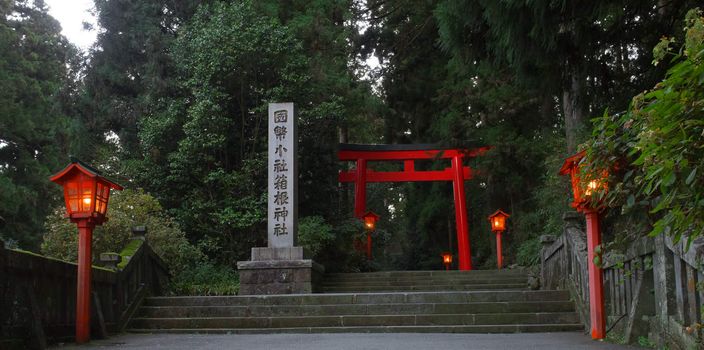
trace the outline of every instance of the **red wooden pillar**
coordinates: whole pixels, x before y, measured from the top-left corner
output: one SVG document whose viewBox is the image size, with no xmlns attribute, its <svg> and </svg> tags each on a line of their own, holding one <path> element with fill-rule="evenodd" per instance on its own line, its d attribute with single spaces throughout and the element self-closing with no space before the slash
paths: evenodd
<svg viewBox="0 0 704 350">
<path fill-rule="evenodd" d="M 501 231 L 497 231 L 496 234 L 496 239 L 497 259 L 497 263 L 498 269 L 502 269 L 503 265 L 502 246 L 502 235 Z"/>
<path fill-rule="evenodd" d="M 367 259 L 372 260 L 372 240 L 371 233 L 369 232 L 366 233 L 367 242 L 366 251 L 367 255 Z"/>
<path fill-rule="evenodd" d="M 591 333 L 593 339 L 601 339 L 605 338 L 606 332 L 605 327 L 604 298 L 602 269 L 594 263 L 595 251 L 596 247 L 601 244 L 601 235 L 599 223 L 599 215 L 597 211 L 591 210 L 585 211 L 587 228 L 588 267 L 589 285 L 589 289 L 590 297 L 589 301 L 590 309 Z"/>
<path fill-rule="evenodd" d="M 80 344 L 90 341 L 90 326 L 91 284 L 92 252 L 92 231 L 94 227 L 94 223 L 86 219 L 78 221 L 78 265 L 77 288 L 76 315 L 76 342 Z"/>
<path fill-rule="evenodd" d="M 360 219 L 364 216 L 366 209 L 366 182 L 367 163 L 366 159 L 357 159 L 356 163 L 355 194 L 355 217 L 360 218 Z M 370 232 L 367 232 L 366 249 L 366 254 L 368 259 L 372 260 L 372 240 Z"/>
<path fill-rule="evenodd" d="M 457 237 L 457 243 L 459 259 L 459 270 L 471 270 L 471 254 L 468 233 L 468 227 L 465 197 L 464 176 L 463 172 L 462 159 L 462 155 L 457 155 L 452 158 L 452 168 L 454 175 L 453 183 Z"/>
<path fill-rule="evenodd" d="M 367 163 L 366 159 L 357 159 L 356 163 L 355 182 L 355 209 L 354 213 L 355 217 L 360 218 L 360 219 L 364 216 L 366 208 L 366 179 Z"/>
</svg>

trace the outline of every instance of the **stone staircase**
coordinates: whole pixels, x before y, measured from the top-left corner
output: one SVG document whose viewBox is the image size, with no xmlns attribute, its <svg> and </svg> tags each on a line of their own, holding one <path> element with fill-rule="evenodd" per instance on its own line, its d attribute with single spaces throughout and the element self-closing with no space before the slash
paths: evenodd
<svg viewBox="0 0 704 350">
<path fill-rule="evenodd" d="M 514 270 L 475 270 L 470 272 L 456 271 L 394 271 L 386 272 L 326 274 L 323 285 L 323 291 L 327 293 L 391 292 L 420 291 L 454 291 L 526 289 L 528 277 L 525 272 Z"/>
<path fill-rule="evenodd" d="M 387 272 L 326 275 L 322 294 L 201 297 L 154 297 L 146 299 L 137 316 L 131 320 L 128 331 L 144 333 L 164 332 L 179 333 L 296 333 L 375 332 L 496 333 L 573 331 L 583 330 L 567 291 L 535 291 L 526 289 L 527 275 L 519 271 L 477 271 L 468 272 L 452 271 Z"/>
</svg>

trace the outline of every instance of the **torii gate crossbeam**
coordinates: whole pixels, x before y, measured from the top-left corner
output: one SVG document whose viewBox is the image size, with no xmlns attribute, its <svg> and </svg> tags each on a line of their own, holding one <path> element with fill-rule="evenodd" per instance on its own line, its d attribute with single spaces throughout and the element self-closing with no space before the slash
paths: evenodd
<svg viewBox="0 0 704 350">
<path fill-rule="evenodd" d="M 463 165 L 463 159 L 478 156 L 489 150 L 489 146 L 467 149 L 445 149 L 436 145 L 376 145 L 340 144 L 338 155 L 340 161 L 356 161 L 356 169 L 339 172 L 339 182 L 355 182 L 355 217 L 361 218 L 366 210 L 366 183 L 371 182 L 451 181 L 453 185 L 459 262 L 459 270 L 472 270 L 470 247 L 464 181 L 473 178 L 472 168 Z M 436 159 L 451 159 L 451 166 L 443 170 L 419 171 L 415 169 L 415 160 L 433 160 Z M 378 172 L 367 168 L 367 161 L 402 161 L 404 165 L 403 171 Z"/>
</svg>

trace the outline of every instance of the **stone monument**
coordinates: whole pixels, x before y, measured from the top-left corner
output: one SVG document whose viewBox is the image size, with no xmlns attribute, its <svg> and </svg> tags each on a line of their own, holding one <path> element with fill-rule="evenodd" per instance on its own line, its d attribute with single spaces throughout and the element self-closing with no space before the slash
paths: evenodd
<svg viewBox="0 0 704 350">
<path fill-rule="evenodd" d="M 251 261 L 241 261 L 236 264 L 240 274 L 240 295 L 272 294 L 313 293 L 323 271 L 323 267 L 309 259 L 304 259 L 303 248 L 297 245 L 297 184 L 298 180 L 297 157 L 297 132 L 296 118 L 293 103 L 270 103 L 268 112 L 268 247 L 252 247 Z"/>
</svg>

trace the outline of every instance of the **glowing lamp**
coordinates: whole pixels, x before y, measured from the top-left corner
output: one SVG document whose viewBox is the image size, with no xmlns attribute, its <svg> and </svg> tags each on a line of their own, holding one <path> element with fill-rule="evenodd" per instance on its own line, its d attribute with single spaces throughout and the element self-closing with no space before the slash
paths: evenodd
<svg viewBox="0 0 704 350">
<path fill-rule="evenodd" d="M 601 244 L 600 216 L 599 218 L 600 203 L 595 206 L 592 197 L 595 193 L 605 193 L 608 189 L 607 183 L 608 171 L 602 171 L 599 175 L 587 174 L 582 170 L 585 152 L 582 151 L 566 159 L 559 172 L 560 175 L 570 175 L 573 195 L 572 207 L 585 214 L 586 222 L 587 248 L 589 299 L 591 334 L 593 339 L 603 339 L 606 335 L 606 324 L 603 279 L 603 273 L 601 267 L 594 263 L 595 257 L 600 256 L 597 249 Z"/>
<path fill-rule="evenodd" d="M 570 175 L 571 184 L 573 195 L 573 201 L 571 206 L 577 210 L 583 212 L 596 209 L 591 207 L 591 200 L 593 195 L 602 192 L 608 191 L 608 183 L 607 185 L 608 172 L 604 171 L 597 176 L 590 174 L 583 174 L 582 169 L 583 166 L 582 161 L 585 155 L 585 150 L 566 159 L 559 172 L 560 175 Z"/>
<path fill-rule="evenodd" d="M 76 159 L 72 158 L 70 164 L 58 173 L 51 177 L 50 180 L 62 186 L 64 191 L 64 198 L 67 212 L 66 216 L 70 218 L 73 223 L 79 220 L 87 219 L 98 225 L 106 221 L 106 215 L 110 193 L 110 189 L 122 190 L 124 188 L 100 175 L 99 171 Z"/>
<path fill-rule="evenodd" d="M 362 219 L 366 233 L 367 242 L 366 247 L 366 251 L 367 259 L 372 260 L 372 239 L 371 234 L 375 229 L 376 222 L 378 221 L 379 217 L 378 215 L 370 211 L 362 216 Z"/>
<path fill-rule="evenodd" d="M 497 268 L 500 269 L 503 267 L 502 242 L 502 233 L 506 228 L 506 219 L 511 216 L 499 209 L 488 217 L 488 219 L 491 225 L 491 229 L 496 235 Z"/>
<path fill-rule="evenodd" d="M 374 231 L 375 229 L 376 222 L 378 221 L 379 217 L 378 215 L 370 211 L 368 211 L 363 217 L 364 226 L 367 231 Z"/>
<path fill-rule="evenodd" d="M 441 255 L 443 263 L 444 267 L 445 265 L 446 270 L 449 270 L 453 260 L 453 254 L 450 252 L 443 252 Z"/>
<path fill-rule="evenodd" d="M 102 176 L 99 171 L 72 157 L 71 163 L 58 173 L 52 176 L 50 180 L 62 186 L 67 211 L 66 215 L 72 222 L 77 224 L 78 230 L 77 294 L 76 301 L 76 342 L 80 344 L 90 341 L 91 270 L 92 266 L 92 232 L 94 227 L 101 224 L 107 220 L 106 215 L 110 193 L 110 189 L 123 190 L 122 186 L 115 183 Z"/>
<path fill-rule="evenodd" d="M 495 232 L 500 231 L 498 232 L 502 232 L 505 230 L 506 226 L 506 219 L 511 216 L 500 210 L 498 210 L 489 216 L 489 220 L 491 224 L 491 230 Z"/>
</svg>

